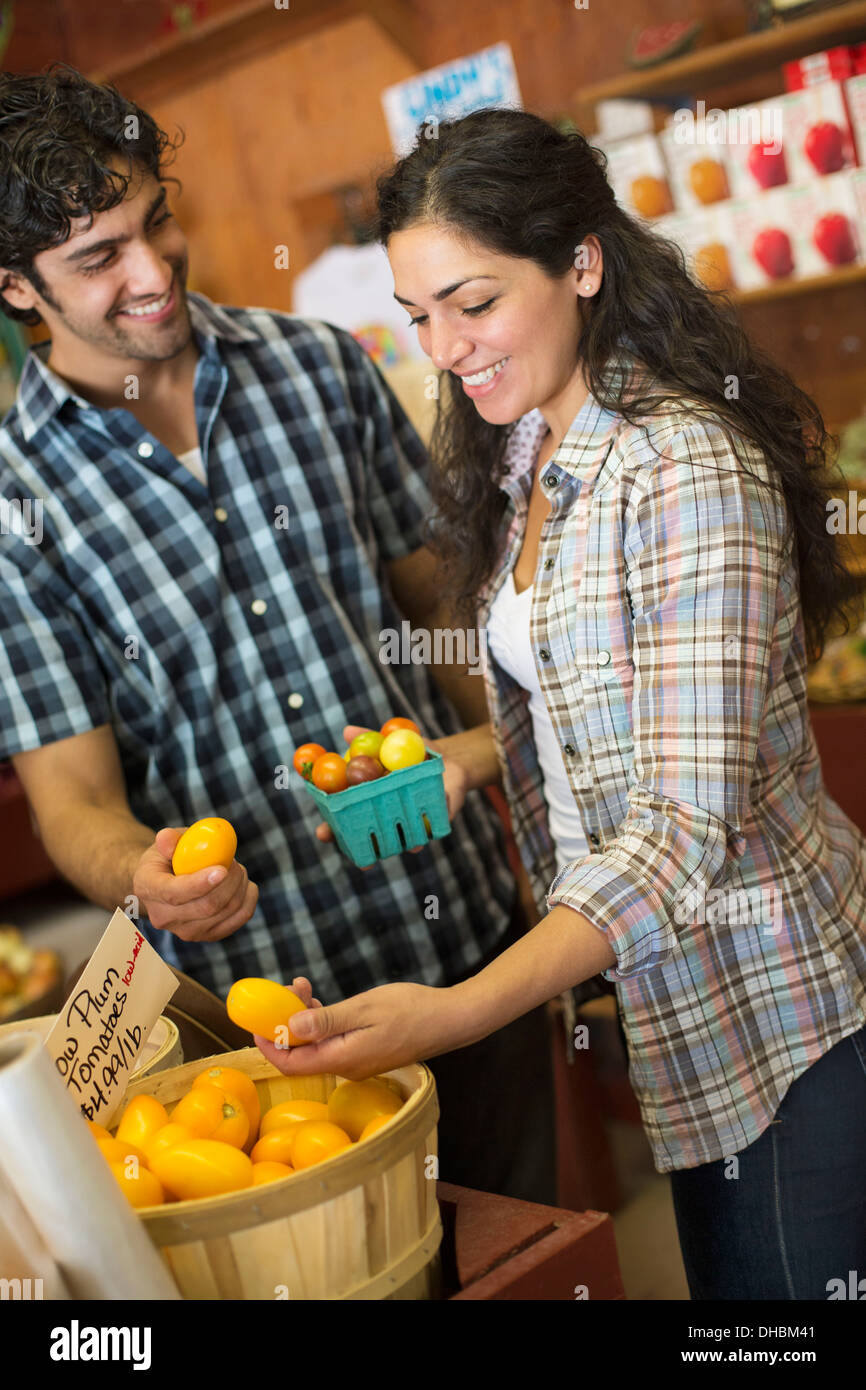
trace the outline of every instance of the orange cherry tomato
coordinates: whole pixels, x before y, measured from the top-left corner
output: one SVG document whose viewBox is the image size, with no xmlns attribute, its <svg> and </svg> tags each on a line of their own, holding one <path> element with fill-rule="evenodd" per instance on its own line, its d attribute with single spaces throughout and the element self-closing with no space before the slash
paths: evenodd
<svg viewBox="0 0 866 1390">
<path fill-rule="evenodd" d="M 307 1043 L 308 1039 L 296 1038 L 291 1032 L 288 1021 L 292 1015 L 307 1008 L 301 999 L 289 988 L 274 981 L 253 977 L 234 982 L 226 999 L 226 1008 L 230 1018 L 240 1027 L 279 1045 L 297 1046 Z"/>
<path fill-rule="evenodd" d="M 307 780 L 310 778 L 315 761 L 326 752 L 325 748 L 317 743 L 307 743 L 300 746 L 295 752 L 293 760 L 294 770 Z"/>
<path fill-rule="evenodd" d="M 381 728 L 380 732 L 383 737 L 386 737 L 395 730 L 408 730 L 420 735 L 420 729 L 416 723 L 408 718 L 398 717 L 393 717 L 386 721 Z"/>
<path fill-rule="evenodd" d="M 252 1186 L 252 1163 L 250 1158 L 235 1146 L 211 1139 L 194 1138 L 171 1147 L 156 1155 L 153 1161 L 153 1171 L 169 1193 L 182 1200 L 214 1196 Z"/>
<path fill-rule="evenodd" d="M 287 1164 L 291 1164 L 291 1145 L 294 1134 L 301 1124 L 309 1123 L 309 1121 L 300 1120 L 277 1129 L 273 1129 L 261 1136 L 252 1150 L 250 1156 L 254 1164 L 266 1161 L 273 1161 Z"/>
<path fill-rule="evenodd" d="M 282 1179 L 293 1174 L 295 1170 L 289 1165 L 274 1161 L 263 1161 L 258 1163 L 253 1163 L 253 1184 L 257 1185 Z"/>
<path fill-rule="evenodd" d="M 298 1171 L 334 1156 L 352 1146 L 352 1141 L 347 1132 L 329 1121 L 310 1120 L 301 1123 L 292 1133 L 291 1152 L 291 1164 Z"/>
<path fill-rule="evenodd" d="M 217 816 L 198 820 L 182 834 L 172 855 L 172 869 L 177 876 L 221 865 L 230 869 L 237 847 L 237 836 L 230 822 Z"/>
<path fill-rule="evenodd" d="M 362 1132 L 372 1118 L 382 1115 L 393 1116 L 402 1107 L 403 1101 L 387 1086 L 373 1079 L 362 1081 L 347 1081 L 339 1083 L 328 1099 L 329 1120 L 339 1126 L 354 1140 L 358 1140 Z"/>
<path fill-rule="evenodd" d="M 172 1112 L 172 1122 L 188 1126 L 195 1138 L 220 1141 L 241 1149 L 249 1136 L 249 1121 L 241 1100 L 229 1091 L 210 1084 L 193 1085 Z"/>
<path fill-rule="evenodd" d="M 156 1154 L 160 1153 L 176 1144 L 195 1137 L 188 1126 L 177 1122 L 170 1121 L 149 1138 L 144 1151 L 150 1166 Z"/>
<path fill-rule="evenodd" d="M 293 1123 L 313 1119 L 328 1120 L 328 1108 L 326 1103 L 312 1100 L 297 1099 L 282 1102 L 270 1108 L 262 1117 L 260 1129 L 261 1136 L 277 1129 L 281 1129 Z"/>
<path fill-rule="evenodd" d="M 145 1153 L 139 1148 L 128 1141 L 122 1141 L 112 1136 L 105 1139 L 96 1137 L 96 1143 L 103 1155 L 109 1163 L 123 1163 L 132 1158 L 142 1167 L 149 1167 Z"/>
<path fill-rule="evenodd" d="M 142 1165 L 133 1165 L 123 1162 L 110 1162 L 109 1167 L 118 1184 L 132 1206 L 138 1208 L 162 1205 L 166 1199 L 162 1184 L 155 1174 Z"/>
<path fill-rule="evenodd" d="M 391 1122 L 393 1116 L 380 1114 L 370 1119 L 361 1132 L 359 1138 L 359 1142 L 364 1140 L 370 1137 L 383 1127 Z"/>
<path fill-rule="evenodd" d="M 258 1092 L 255 1084 L 246 1073 L 237 1068 L 216 1065 L 199 1074 L 193 1083 L 193 1087 L 203 1084 L 213 1084 L 230 1091 L 239 1098 L 244 1106 L 249 1122 L 249 1136 L 243 1147 L 248 1153 L 258 1136 L 261 1110 Z"/>
<path fill-rule="evenodd" d="M 151 1095 L 140 1095 L 133 1098 L 125 1107 L 116 1130 L 116 1138 L 121 1141 L 129 1141 L 144 1151 L 148 1142 L 156 1132 L 168 1123 L 168 1114 L 161 1102 Z"/>
<path fill-rule="evenodd" d="M 311 779 L 314 786 L 327 793 L 334 793 L 345 789 L 348 784 L 346 774 L 346 763 L 344 758 L 336 753 L 330 752 L 320 755 L 316 760 L 312 769 Z"/>
</svg>

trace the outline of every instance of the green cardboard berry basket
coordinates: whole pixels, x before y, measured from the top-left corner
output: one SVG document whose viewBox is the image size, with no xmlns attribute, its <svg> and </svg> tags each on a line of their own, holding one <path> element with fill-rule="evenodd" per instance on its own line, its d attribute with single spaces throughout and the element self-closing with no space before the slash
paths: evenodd
<svg viewBox="0 0 866 1390">
<path fill-rule="evenodd" d="M 424 845 L 430 840 L 448 835 L 451 829 L 445 796 L 441 755 L 428 749 L 425 762 L 387 773 L 380 778 L 333 793 L 323 792 L 305 779 L 306 787 L 333 833 L 339 847 L 358 867 L 365 868 L 381 859 Z"/>
</svg>

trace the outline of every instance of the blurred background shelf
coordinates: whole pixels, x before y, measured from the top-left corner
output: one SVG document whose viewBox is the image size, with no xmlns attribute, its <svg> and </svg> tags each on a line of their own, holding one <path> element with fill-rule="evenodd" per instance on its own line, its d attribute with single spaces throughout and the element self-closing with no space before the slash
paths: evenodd
<svg viewBox="0 0 866 1390">
<path fill-rule="evenodd" d="M 640 98 L 682 93 L 704 87 L 715 87 L 822 49 L 860 40 L 866 30 L 866 3 L 862 0 L 846 4 L 771 28 L 700 48 L 651 68 L 635 70 L 579 87 L 575 98 L 582 103 L 631 97 Z"/>
</svg>

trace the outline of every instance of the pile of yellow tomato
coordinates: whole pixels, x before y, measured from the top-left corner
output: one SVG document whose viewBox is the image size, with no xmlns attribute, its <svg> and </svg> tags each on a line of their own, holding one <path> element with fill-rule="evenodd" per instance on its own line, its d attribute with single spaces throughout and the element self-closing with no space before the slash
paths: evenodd
<svg viewBox="0 0 866 1390">
<path fill-rule="evenodd" d="M 133 1206 L 140 1209 L 172 1201 L 216 1196 L 292 1176 L 369 1138 L 392 1119 L 404 1103 L 395 1082 L 383 1077 L 339 1083 L 327 1101 L 285 1100 L 261 1114 L 258 1092 L 251 1078 L 237 1068 L 215 1065 L 203 1070 L 169 1113 L 155 1096 L 143 1094 L 132 1099 L 124 1110 L 114 1136 L 93 1121 L 87 1121 L 115 1179 Z"/>
</svg>

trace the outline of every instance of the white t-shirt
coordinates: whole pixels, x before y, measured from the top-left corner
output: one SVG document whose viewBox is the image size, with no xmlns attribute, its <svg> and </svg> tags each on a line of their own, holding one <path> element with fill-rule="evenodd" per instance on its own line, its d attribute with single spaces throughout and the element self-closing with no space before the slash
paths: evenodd
<svg viewBox="0 0 866 1390">
<path fill-rule="evenodd" d="M 490 612 L 487 630 L 488 646 L 499 665 L 529 693 L 529 708 L 537 754 L 542 775 L 550 830 L 556 849 L 557 864 L 561 866 L 590 854 L 575 800 L 570 788 L 561 750 L 541 690 L 530 641 L 529 619 L 533 591 L 531 587 L 517 594 L 512 573 L 502 585 Z"/>
<path fill-rule="evenodd" d="M 179 461 L 197 478 L 202 482 L 206 484 L 206 477 L 200 448 L 196 448 L 185 453 L 177 456 Z"/>
</svg>

